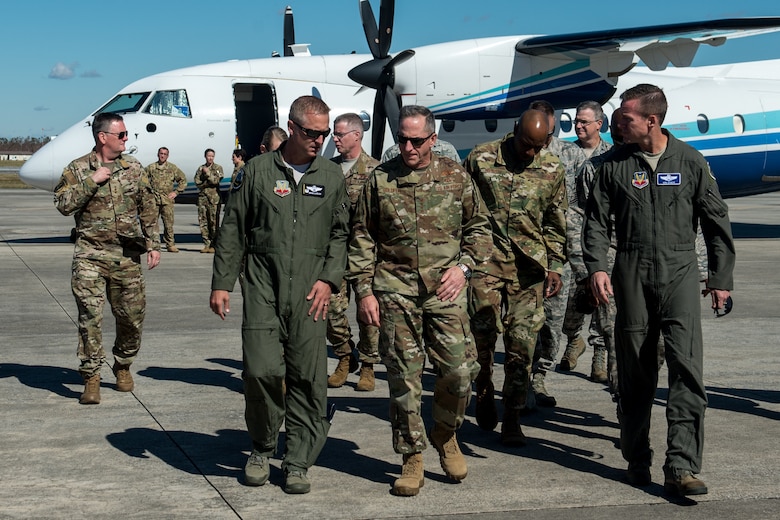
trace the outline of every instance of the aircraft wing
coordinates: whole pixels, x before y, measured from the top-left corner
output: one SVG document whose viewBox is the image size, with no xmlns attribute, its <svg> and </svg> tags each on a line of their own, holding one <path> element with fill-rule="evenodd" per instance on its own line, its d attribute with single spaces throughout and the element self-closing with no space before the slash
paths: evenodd
<svg viewBox="0 0 780 520">
<path fill-rule="evenodd" d="M 518 42 L 515 47 L 517 52 L 533 56 L 574 60 L 589 59 L 605 54 L 634 55 L 640 59 L 653 71 L 663 70 L 671 63 L 678 67 L 685 67 L 690 65 L 700 44 L 716 46 L 722 45 L 728 39 L 780 31 L 780 17 L 754 17 L 671 24 L 546 36 L 534 36 Z M 609 72 L 613 77 L 626 71 L 624 59 L 622 68 Z"/>
</svg>

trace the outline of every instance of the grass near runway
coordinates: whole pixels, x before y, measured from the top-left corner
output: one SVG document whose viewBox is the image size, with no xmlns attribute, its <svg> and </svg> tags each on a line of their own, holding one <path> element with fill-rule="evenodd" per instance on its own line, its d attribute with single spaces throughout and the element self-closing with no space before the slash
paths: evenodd
<svg viewBox="0 0 780 520">
<path fill-rule="evenodd" d="M 19 177 L 18 172 L 0 172 L 0 189 L 27 189 L 31 187 L 22 182 Z M 24 161 L 0 161 L 0 167 L 17 168 L 24 164 Z"/>
</svg>

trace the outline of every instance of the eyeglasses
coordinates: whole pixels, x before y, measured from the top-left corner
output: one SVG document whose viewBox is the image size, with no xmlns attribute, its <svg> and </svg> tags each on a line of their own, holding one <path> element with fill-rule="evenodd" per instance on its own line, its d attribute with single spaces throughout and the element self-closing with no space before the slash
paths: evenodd
<svg viewBox="0 0 780 520">
<path fill-rule="evenodd" d="M 410 141 L 414 148 L 418 148 L 421 146 L 429 139 L 433 136 L 435 132 L 433 132 L 426 137 L 407 137 L 400 134 L 397 135 L 397 140 L 400 145 L 404 145 Z"/>
<path fill-rule="evenodd" d="M 129 131 L 124 131 L 117 133 L 105 131 L 100 131 L 103 133 L 113 135 L 117 137 L 120 140 L 124 139 L 125 137 L 129 137 Z"/>
<path fill-rule="evenodd" d="M 575 126 L 580 125 L 585 127 L 591 124 L 597 122 L 595 121 L 588 121 L 576 119 L 574 121 Z"/>
<path fill-rule="evenodd" d="M 323 131 L 320 131 L 306 128 L 301 125 L 295 121 L 291 122 L 296 125 L 305 135 L 311 139 L 316 139 L 320 137 L 326 138 L 331 132 L 330 128 Z"/>
<path fill-rule="evenodd" d="M 357 130 L 350 130 L 348 131 L 343 133 L 335 132 L 334 130 L 333 134 L 334 138 L 338 138 L 340 140 L 350 133 L 355 132 L 357 132 Z"/>
</svg>

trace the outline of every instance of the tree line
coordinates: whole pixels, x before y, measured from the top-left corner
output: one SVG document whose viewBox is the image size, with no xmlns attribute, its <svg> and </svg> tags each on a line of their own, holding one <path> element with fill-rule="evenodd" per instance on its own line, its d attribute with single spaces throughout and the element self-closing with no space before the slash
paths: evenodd
<svg viewBox="0 0 780 520">
<path fill-rule="evenodd" d="M 52 139 L 49 137 L 18 137 L 8 138 L 0 137 L 0 151 L 7 152 L 22 152 L 33 153 L 42 147 Z"/>
</svg>

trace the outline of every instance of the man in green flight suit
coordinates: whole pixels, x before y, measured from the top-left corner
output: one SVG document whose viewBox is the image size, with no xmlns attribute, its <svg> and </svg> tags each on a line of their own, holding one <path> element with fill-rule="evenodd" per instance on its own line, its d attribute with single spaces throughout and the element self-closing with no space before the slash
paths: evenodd
<svg viewBox="0 0 780 520">
<path fill-rule="evenodd" d="M 268 459 L 275 451 L 279 429 L 284 421 L 286 425 L 286 443 L 282 469 L 285 475 L 285 492 L 297 494 L 310 492 L 307 470 L 314 463 L 326 440 L 329 424 L 326 414 L 327 395 L 326 320 L 331 293 L 341 287 L 346 264 L 346 243 L 349 231 L 349 202 L 341 168 L 318 154 L 329 132 L 329 108 L 321 99 L 303 95 L 290 106 L 288 129 L 291 136 L 278 150 L 257 156 L 249 161 L 233 183 L 215 253 L 210 308 L 223 319 L 229 311 L 229 298 L 245 256 L 243 295 L 244 306 L 242 334 L 245 417 L 253 448 L 245 469 L 246 484 L 259 486 L 267 482 L 270 472 Z"/>
<path fill-rule="evenodd" d="M 615 341 L 619 378 L 618 416 L 621 428 L 620 449 L 629 466 L 625 477 L 632 486 L 648 486 L 651 482 L 652 452 L 649 439 L 650 418 L 658 381 L 657 342 L 663 332 L 668 378 L 667 420 L 668 426 L 664 489 L 672 495 L 695 495 L 708 493 L 706 485 L 693 475 L 700 472 L 703 442 L 703 422 L 707 401 L 703 378 L 703 346 L 699 305 L 699 277 L 695 241 L 699 223 L 707 245 L 709 274 L 704 294 L 712 294 L 712 309 L 723 308 L 732 289 L 735 254 L 728 213 L 706 160 L 699 152 L 661 128 L 668 105 L 663 91 L 655 85 L 640 84 L 621 94 L 622 131 L 626 144 L 604 161 L 598 173 L 586 209 L 583 254 L 590 277 L 590 287 L 599 302 L 607 305 L 609 296 L 614 294 L 616 306 Z M 611 212 L 618 246 L 612 279 L 607 275 L 610 240 Z"/>
</svg>

